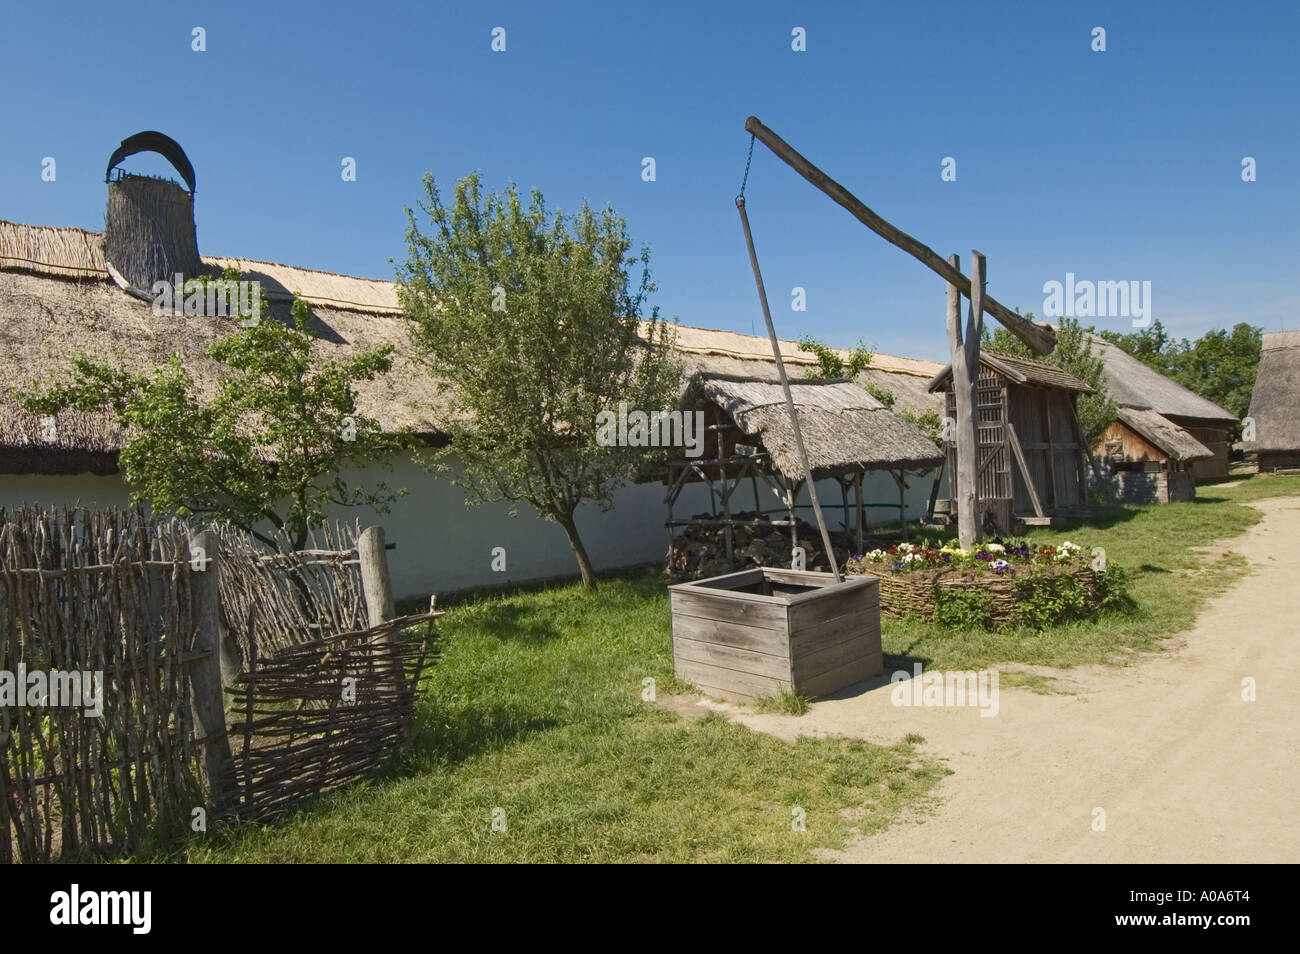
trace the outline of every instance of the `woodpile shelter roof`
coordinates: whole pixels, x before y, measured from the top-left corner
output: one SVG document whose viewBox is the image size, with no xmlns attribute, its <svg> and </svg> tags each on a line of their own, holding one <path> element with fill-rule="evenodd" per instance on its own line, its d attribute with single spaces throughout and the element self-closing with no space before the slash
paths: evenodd
<svg viewBox="0 0 1300 954">
<path fill-rule="evenodd" d="M 770 340 L 765 336 L 679 325 L 675 329 L 675 347 L 688 373 L 744 377 L 775 382 L 779 380 Z M 942 399 L 929 392 L 927 384 L 941 366 L 938 362 L 874 352 L 869 366 L 854 380 L 864 387 L 869 383 L 893 393 L 895 399 L 894 410 L 921 413 L 927 411 L 942 412 Z M 779 339 L 778 344 L 791 381 L 801 379 L 819 364 L 816 356 L 799 348 L 798 341 Z M 832 349 L 844 362 L 849 360 L 851 352 L 845 349 Z"/>
<path fill-rule="evenodd" d="M 938 466 L 943 454 L 917 427 L 889 409 L 853 382 L 842 380 L 791 380 L 791 391 L 810 467 L 818 478 L 861 469 L 920 469 Z M 721 409 L 750 440 L 761 445 L 768 452 L 774 468 L 786 478 L 803 479 L 803 469 L 780 383 L 766 378 L 708 375 L 696 377 L 691 390 Z"/>
<path fill-rule="evenodd" d="M 1185 462 L 1214 457 L 1213 452 L 1183 428 L 1154 411 L 1122 407 L 1118 408 L 1118 419 L 1173 461 Z"/>
<path fill-rule="evenodd" d="M 1076 376 L 1052 364 L 1002 352 L 982 348 L 980 352 L 980 363 L 996 371 L 1014 383 L 1084 393 L 1093 393 L 1093 388 Z M 945 366 L 930 380 L 929 389 L 935 391 L 946 389 L 951 379 L 952 371 L 950 364 Z"/>
<path fill-rule="evenodd" d="M 1262 337 L 1261 359 L 1251 398 L 1249 413 L 1255 424 L 1255 443 L 1246 445 L 1261 451 L 1300 451 L 1300 331 L 1265 333 Z"/>
</svg>

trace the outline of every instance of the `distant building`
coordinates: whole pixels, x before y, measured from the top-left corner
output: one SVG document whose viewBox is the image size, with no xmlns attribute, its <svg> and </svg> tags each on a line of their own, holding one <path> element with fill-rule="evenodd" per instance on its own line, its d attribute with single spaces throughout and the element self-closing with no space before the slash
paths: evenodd
<svg viewBox="0 0 1300 954">
<path fill-rule="evenodd" d="M 1153 503 L 1175 499 L 1192 499 L 1196 481 L 1225 479 L 1228 475 L 1229 436 L 1238 419 L 1220 406 L 1186 388 L 1098 336 L 1090 335 L 1091 344 L 1103 361 L 1109 396 L 1124 413 L 1114 422 L 1094 449 L 1095 454 L 1106 459 L 1116 473 L 1161 473 L 1167 475 L 1162 481 L 1155 478 L 1122 478 L 1132 484 L 1134 499 L 1148 495 Z M 1166 483 L 1166 490 L 1142 489 L 1140 484 Z"/>
<path fill-rule="evenodd" d="M 1300 468 L 1300 331 L 1283 331 L 1263 334 L 1261 360 L 1251 399 L 1249 415 L 1254 431 L 1254 441 L 1247 440 L 1249 433 L 1242 435 L 1245 448 L 1255 450 L 1260 473 L 1283 469 Z"/>
</svg>

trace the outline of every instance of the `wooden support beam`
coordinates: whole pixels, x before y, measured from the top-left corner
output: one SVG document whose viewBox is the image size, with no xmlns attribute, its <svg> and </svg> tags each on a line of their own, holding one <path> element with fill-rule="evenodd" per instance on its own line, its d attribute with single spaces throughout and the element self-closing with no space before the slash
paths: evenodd
<svg viewBox="0 0 1300 954">
<path fill-rule="evenodd" d="M 957 285 L 949 283 L 947 293 L 947 329 L 951 362 L 955 420 L 955 460 L 952 495 L 955 504 L 958 526 L 959 546 L 965 550 L 973 549 L 980 539 L 976 494 L 978 441 L 974 419 L 975 381 L 978 374 L 978 349 L 974 368 L 968 367 L 968 352 L 961 325 L 961 293 Z M 954 254 L 948 259 L 954 270 L 959 267 L 959 257 Z"/>
<path fill-rule="evenodd" d="M 1054 510 L 1059 507 L 1061 503 L 1056 482 L 1052 419 L 1053 415 L 1053 402 L 1049 400 L 1042 404 L 1046 416 L 1047 436 L 1048 436 L 1047 457 L 1048 484 L 1051 496 L 1051 506 Z"/>
<path fill-rule="evenodd" d="M 864 535 L 865 513 L 862 482 L 863 476 L 862 470 L 854 474 L 854 487 L 856 510 L 856 533 L 858 554 L 862 554 L 864 550 Z"/>
<path fill-rule="evenodd" d="M 753 115 L 745 123 L 746 129 L 809 182 L 847 210 L 876 234 L 912 255 L 967 297 L 971 295 L 972 281 L 927 246 L 883 219 L 803 156 Z M 1049 354 L 1056 344 L 1053 329 L 1026 320 L 990 297 L 984 296 L 981 307 L 1007 328 L 1035 352 L 1041 355 Z"/>
<path fill-rule="evenodd" d="M 1031 475 L 1014 427 L 1009 419 L 1005 423 L 1010 445 L 1025 482 L 1036 516 L 1040 518 L 1044 517 L 1045 513 Z"/>
</svg>

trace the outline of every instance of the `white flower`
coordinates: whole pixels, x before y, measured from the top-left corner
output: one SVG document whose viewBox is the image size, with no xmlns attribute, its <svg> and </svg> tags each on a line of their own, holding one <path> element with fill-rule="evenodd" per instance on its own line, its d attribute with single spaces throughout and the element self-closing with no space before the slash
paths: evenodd
<svg viewBox="0 0 1300 954">
<path fill-rule="evenodd" d="M 865 560 L 872 562 L 884 562 L 886 555 L 884 551 L 878 548 L 871 551 L 865 555 Z"/>
<path fill-rule="evenodd" d="M 994 571 L 1000 572 L 1009 569 L 1011 565 L 1005 560 L 999 559 L 992 562 L 991 567 Z"/>
<path fill-rule="evenodd" d="M 994 543 L 984 545 L 986 550 L 993 553 L 1004 553 L 1006 548 L 1002 545 Z"/>
</svg>

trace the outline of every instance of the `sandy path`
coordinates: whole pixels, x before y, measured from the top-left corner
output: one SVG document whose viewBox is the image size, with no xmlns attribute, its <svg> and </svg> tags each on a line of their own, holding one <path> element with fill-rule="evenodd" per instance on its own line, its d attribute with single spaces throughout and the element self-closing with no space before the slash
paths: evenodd
<svg viewBox="0 0 1300 954">
<path fill-rule="evenodd" d="M 1077 694 L 1042 696 L 1021 688 L 1002 689 L 998 716 L 983 719 L 976 708 L 893 707 L 888 686 L 813 704 L 805 717 L 728 713 L 754 728 L 789 738 L 799 734 L 846 734 L 890 744 L 915 731 L 926 737 L 921 751 L 943 758 L 955 773 L 937 786 L 938 806 L 851 846 L 839 859 L 854 862 L 947 861 L 1006 862 L 1300 862 L 1300 497 L 1258 501 L 1266 519 L 1230 545 L 1251 562 L 1254 571 L 1204 608 L 1194 629 L 1175 638 L 1164 653 L 1137 656 L 1131 666 L 1051 670 Z M 1242 680 L 1250 676 L 1256 681 L 1257 702 L 1242 701 Z M 1092 831 L 1094 808 L 1105 809 L 1106 831 Z"/>
</svg>

